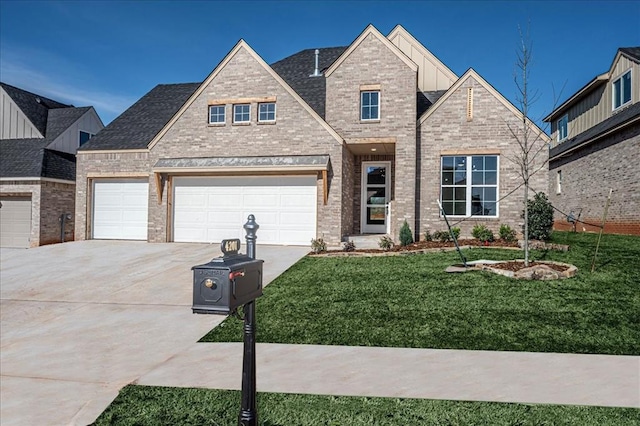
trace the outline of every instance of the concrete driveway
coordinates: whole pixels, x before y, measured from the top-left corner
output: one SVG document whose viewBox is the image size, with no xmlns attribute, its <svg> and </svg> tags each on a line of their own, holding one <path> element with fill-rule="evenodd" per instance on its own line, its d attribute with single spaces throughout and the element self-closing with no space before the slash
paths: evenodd
<svg viewBox="0 0 640 426">
<path fill-rule="evenodd" d="M 220 254 L 218 245 L 111 241 L 82 241 L 46 246 L 27 250 L 1 249 L 0 254 L 0 420 L 1 425 L 85 425 L 91 423 L 111 403 L 121 388 L 185 350 L 223 320 L 222 316 L 192 314 L 192 266 L 206 262 Z M 310 251 L 308 247 L 283 247 L 258 245 L 257 257 L 265 260 L 264 279 L 265 285 Z"/>
</svg>

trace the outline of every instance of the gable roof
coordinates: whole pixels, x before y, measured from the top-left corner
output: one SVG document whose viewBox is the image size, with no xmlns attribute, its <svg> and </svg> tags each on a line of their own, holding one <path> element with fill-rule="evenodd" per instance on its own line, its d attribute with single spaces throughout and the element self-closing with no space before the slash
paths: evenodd
<svg viewBox="0 0 640 426">
<path fill-rule="evenodd" d="M 323 119 L 325 118 L 326 94 L 326 83 L 324 72 L 347 48 L 347 46 L 340 47 L 318 48 L 319 52 L 318 59 L 318 70 L 321 75 L 317 76 L 312 76 L 315 69 L 315 49 L 307 49 L 290 56 L 271 64 L 271 68 L 291 86 Z"/>
<path fill-rule="evenodd" d="M 619 52 L 620 52 L 631 59 L 636 61 L 636 62 L 640 61 L 640 46 L 636 47 L 625 47 L 619 48 Z"/>
<path fill-rule="evenodd" d="M 292 89 L 290 85 L 271 68 L 242 38 L 235 46 L 191 95 L 187 100 L 166 124 L 162 128 L 149 144 L 147 148 L 151 149 L 160 140 L 186 110 L 205 89 L 210 83 L 241 49 L 244 49 L 268 73 L 324 128 L 337 141 L 342 144 L 343 140 L 337 132 L 326 123 L 322 117 L 304 101 L 302 97 Z"/>
<path fill-rule="evenodd" d="M 369 24 L 365 29 L 350 45 L 330 67 L 325 71 L 325 76 L 329 77 L 346 59 L 369 35 L 373 35 L 395 54 L 400 59 L 410 68 L 414 71 L 418 71 L 418 66 L 396 46 L 392 43 L 371 24 Z"/>
<path fill-rule="evenodd" d="M 620 129 L 640 120 L 640 102 L 633 104 L 603 121 L 570 139 L 552 148 L 549 153 L 549 158 L 553 159 L 558 156 L 565 155 L 606 135 L 616 130 Z"/>
<path fill-rule="evenodd" d="M 0 85 L 12 99 L 33 125 L 45 138 L 47 130 L 47 121 L 49 110 L 60 108 L 70 108 L 74 105 L 67 105 L 16 87 L 5 83 L 0 83 Z"/>
<path fill-rule="evenodd" d="M 64 153 L 57 151 L 46 149 L 46 147 L 50 141 L 42 138 L 31 138 L 29 139 L 10 139 L 0 140 L 0 151 L 2 154 L 0 157 L 0 177 L 7 178 L 37 178 L 42 177 L 59 179 L 71 181 L 75 181 L 76 162 L 73 154 Z"/>
<path fill-rule="evenodd" d="M 161 84 L 156 86 L 82 146 L 77 151 L 102 150 L 141 149 L 146 149 L 148 145 L 200 85 L 200 83 L 184 83 L 180 84 Z"/>
<path fill-rule="evenodd" d="M 469 68 L 458 80 L 454 85 L 450 88 L 422 115 L 418 121 L 419 125 L 423 124 L 429 116 L 433 114 L 441 105 L 445 103 L 450 96 L 468 79 L 472 78 L 482 86 L 500 102 L 520 120 L 522 117 L 522 112 L 519 110 L 499 92 L 478 74 L 473 68 Z M 549 136 L 533 122 L 527 117 L 525 117 L 527 124 L 541 136 L 545 139 L 549 139 Z"/>
</svg>

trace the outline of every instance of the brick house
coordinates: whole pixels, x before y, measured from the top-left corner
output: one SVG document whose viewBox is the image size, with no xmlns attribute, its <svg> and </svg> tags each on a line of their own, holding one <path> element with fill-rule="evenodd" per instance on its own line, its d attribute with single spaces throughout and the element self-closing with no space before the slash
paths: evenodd
<svg viewBox="0 0 640 426">
<path fill-rule="evenodd" d="M 158 85 L 78 151 L 76 239 L 103 238 L 147 240 L 153 242 L 216 242 L 223 238 L 242 237 L 247 214 L 254 213 L 260 226 L 258 243 L 309 245 L 311 238 L 322 237 L 331 245 L 357 234 L 389 234 L 395 239 L 405 219 L 417 237 L 426 229 L 441 230 L 446 228 L 437 206 L 438 198 L 454 220 L 461 220 L 462 235 L 469 235 L 474 224 L 483 223 L 495 230 L 503 223 L 521 229 L 522 193 L 514 192 L 501 201 L 517 184 L 517 167 L 507 159 L 518 148 L 512 133 L 523 127 L 522 114 L 471 68 L 459 78 L 400 25 L 386 37 L 370 24 L 349 46 L 306 50 L 269 65 L 242 39 L 202 83 Z M 546 145 L 548 137 L 527 120 L 527 125 Z M 547 187 L 547 173 L 534 176 L 537 186 Z"/>
<path fill-rule="evenodd" d="M 104 127 L 93 107 L 73 107 L 4 83 L 0 84 L 0 246 L 25 248 L 60 242 L 64 231 L 64 240 L 72 240 L 74 235 L 76 149 Z M 64 230 L 61 219 L 64 215 Z"/>
<path fill-rule="evenodd" d="M 564 213 L 556 212 L 555 229 L 571 229 L 572 225 L 566 218 L 571 215 L 587 223 L 577 223 L 576 230 L 597 231 L 603 218 L 606 202 L 611 190 L 611 199 L 604 232 L 640 235 L 640 177 L 637 162 L 640 157 L 640 47 L 619 48 L 608 71 L 597 76 L 548 115 L 544 120 L 551 123 L 552 137 L 552 147 L 549 154 L 549 191 L 551 203 Z"/>
</svg>

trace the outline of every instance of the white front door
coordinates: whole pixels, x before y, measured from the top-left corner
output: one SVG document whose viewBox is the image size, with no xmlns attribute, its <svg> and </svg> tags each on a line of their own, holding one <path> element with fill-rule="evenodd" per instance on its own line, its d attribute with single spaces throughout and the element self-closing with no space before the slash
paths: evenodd
<svg viewBox="0 0 640 426">
<path fill-rule="evenodd" d="M 390 190 L 391 169 L 390 162 L 363 162 L 362 167 L 362 191 L 361 214 L 361 233 L 378 233 L 383 234 L 387 232 L 388 210 L 388 204 L 390 197 Z"/>
</svg>

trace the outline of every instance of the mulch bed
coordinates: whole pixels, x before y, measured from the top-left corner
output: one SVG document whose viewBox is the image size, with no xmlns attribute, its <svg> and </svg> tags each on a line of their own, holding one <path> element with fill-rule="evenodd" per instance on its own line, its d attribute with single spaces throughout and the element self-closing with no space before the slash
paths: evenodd
<svg viewBox="0 0 640 426">
<path fill-rule="evenodd" d="M 488 265 L 493 268 L 498 269 L 506 270 L 516 272 L 526 267 L 523 261 L 510 261 Z M 529 267 L 535 267 L 533 266 L 543 265 L 548 267 L 559 272 L 563 272 L 569 269 L 570 265 L 557 264 L 544 262 L 544 263 L 531 261 L 529 263 Z"/>
<path fill-rule="evenodd" d="M 446 242 L 434 241 L 419 241 L 405 246 L 395 245 L 394 247 L 388 250 L 376 249 L 357 249 L 350 251 L 350 253 L 373 253 L 396 252 L 409 252 L 418 251 L 426 249 L 451 248 L 455 247 L 453 241 Z M 502 240 L 497 240 L 492 242 L 484 243 L 476 239 L 458 239 L 458 246 L 497 247 L 519 248 L 518 242 L 509 242 Z M 344 253 L 344 250 L 327 250 L 321 254 L 332 253 Z M 314 253 L 310 253 L 310 255 L 314 255 Z"/>
</svg>

